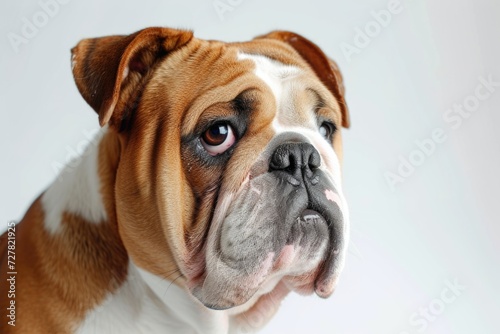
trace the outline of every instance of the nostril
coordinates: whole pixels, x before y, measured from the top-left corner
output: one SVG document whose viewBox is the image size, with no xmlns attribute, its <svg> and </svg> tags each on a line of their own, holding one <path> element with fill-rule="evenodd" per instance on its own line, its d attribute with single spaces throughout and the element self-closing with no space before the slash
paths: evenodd
<svg viewBox="0 0 500 334">
<path fill-rule="evenodd" d="M 299 169 L 301 163 L 299 154 L 293 144 L 283 144 L 277 147 L 271 158 L 270 164 L 269 166 L 271 170 L 280 170 L 288 172 L 293 174 L 295 170 Z"/>
<path fill-rule="evenodd" d="M 319 168 L 321 163 L 321 159 L 317 150 L 312 147 L 312 151 L 310 155 L 309 156 L 309 168 L 312 170 L 314 170 Z"/>
<path fill-rule="evenodd" d="M 273 154 L 270 162 L 270 166 L 269 166 L 271 170 L 281 170 L 290 168 L 291 162 L 292 164 L 291 158 L 289 152 L 285 150 L 286 149 L 281 146 L 279 146 L 275 151 Z"/>
</svg>

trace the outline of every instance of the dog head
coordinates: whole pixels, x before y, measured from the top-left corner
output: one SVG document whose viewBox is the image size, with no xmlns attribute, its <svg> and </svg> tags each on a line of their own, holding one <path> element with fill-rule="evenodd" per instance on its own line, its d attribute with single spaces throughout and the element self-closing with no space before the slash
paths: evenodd
<svg viewBox="0 0 500 334">
<path fill-rule="evenodd" d="M 336 65 L 312 42 L 292 32 L 276 31 L 245 43 L 226 43 L 196 39 L 190 31 L 161 28 L 149 28 L 128 36 L 114 36 L 83 40 L 72 50 L 74 78 L 82 96 L 98 114 L 100 123 L 109 127 L 109 134 L 119 142 L 114 176 L 105 182 L 112 183 L 115 190 L 113 200 L 119 232 L 129 256 L 140 268 L 184 286 L 208 308 L 226 309 L 245 305 L 249 307 L 279 285 L 285 289 L 327 297 L 333 292 L 344 263 L 348 237 L 348 214 L 341 188 L 341 128 L 350 126 L 341 74 Z"/>
</svg>

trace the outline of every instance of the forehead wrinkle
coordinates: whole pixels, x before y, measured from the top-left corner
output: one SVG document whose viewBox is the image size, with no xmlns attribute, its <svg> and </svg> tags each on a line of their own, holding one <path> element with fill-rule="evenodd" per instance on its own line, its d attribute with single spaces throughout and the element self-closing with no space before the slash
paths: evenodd
<svg viewBox="0 0 500 334">
<path fill-rule="evenodd" d="M 230 81 L 221 85 L 213 87 L 202 94 L 193 98 L 185 114 L 190 116 L 182 119 L 181 133 L 185 134 L 190 132 L 195 126 L 202 113 L 209 108 L 218 103 L 231 102 L 242 92 L 250 87 L 258 87 L 258 82 L 253 78 L 247 74 L 243 74 Z"/>
<path fill-rule="evenodd" d="M 313 110 L 317 116 L 328 114 L 333 114 L 333 119 L 337 124 L 341 124 L 341 115 L 339 106 L 335 99 L 333 104 L 329 103 L 322 95 L 319 91 L 312 87 L 306 87 L 306 91 L 312 95 L 314 100 L 314 108 Z M 329 112 L 325 112 L 324 109 L 331 111 Z M 323 109 L 323 112 L 319 111 Z"/>
</svg>

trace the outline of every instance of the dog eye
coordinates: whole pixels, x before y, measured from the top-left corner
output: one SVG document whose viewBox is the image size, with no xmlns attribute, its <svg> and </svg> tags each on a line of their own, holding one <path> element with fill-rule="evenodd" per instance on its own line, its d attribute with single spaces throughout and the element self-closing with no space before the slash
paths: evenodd
<svg viewBox="0 0 500 334">
<path fill-rule="evenodd" d="M 223 153 L 233 146 L 236 140 L 232 127 L 227 123 L 218 123 L 213 125 L 204 132 L 201 137 L 201 142 L 206 151 L 211 155 L 215 156 Z"/>
<path fill-rule="evenodd" d="M 319 129 L 319 133 L 326 139 L 330 139 L 333 134 L 335 131 L 336 129 L 334 124 L 327 122 L 323 122 L 320 127 Z"/>
</svg>

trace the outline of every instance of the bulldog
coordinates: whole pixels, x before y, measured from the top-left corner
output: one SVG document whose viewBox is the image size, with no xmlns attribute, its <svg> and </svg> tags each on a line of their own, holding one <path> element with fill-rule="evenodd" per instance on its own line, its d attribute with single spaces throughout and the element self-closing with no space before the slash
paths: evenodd
<svg viewBox="0 0 500 334">
<path fill-rule="evenodd" d="M 97 113 L 101 131 L 79 160 L 69 166 L 33 203 L 22 220 L 1 236 L 1 308 L 4 314 L 0 326 L 2 333 L 248 333 L 257 331 L 273 316 L 282 300 L 290 291 L 327 297 L 333 293 L 344 265 L 348 238 L 348 212 L 341 185 L 342 140 L 340 128 L 350 126 L 341 75 L 336 64 L 308 39 L 292 32 L 275 31 L 247 42 L 227 43 L 197 39 L 191 31 L 162 28 L 148 28 L 130 35 L 84 39 L 72 49 L 72 70 L 79 93 Z M 9 296 L 11 285 L 4 284 L 15 260 L 15 297 Z M 14 324 L 10 320 L 13 302 L 15 307 Z"/>
</svg>

